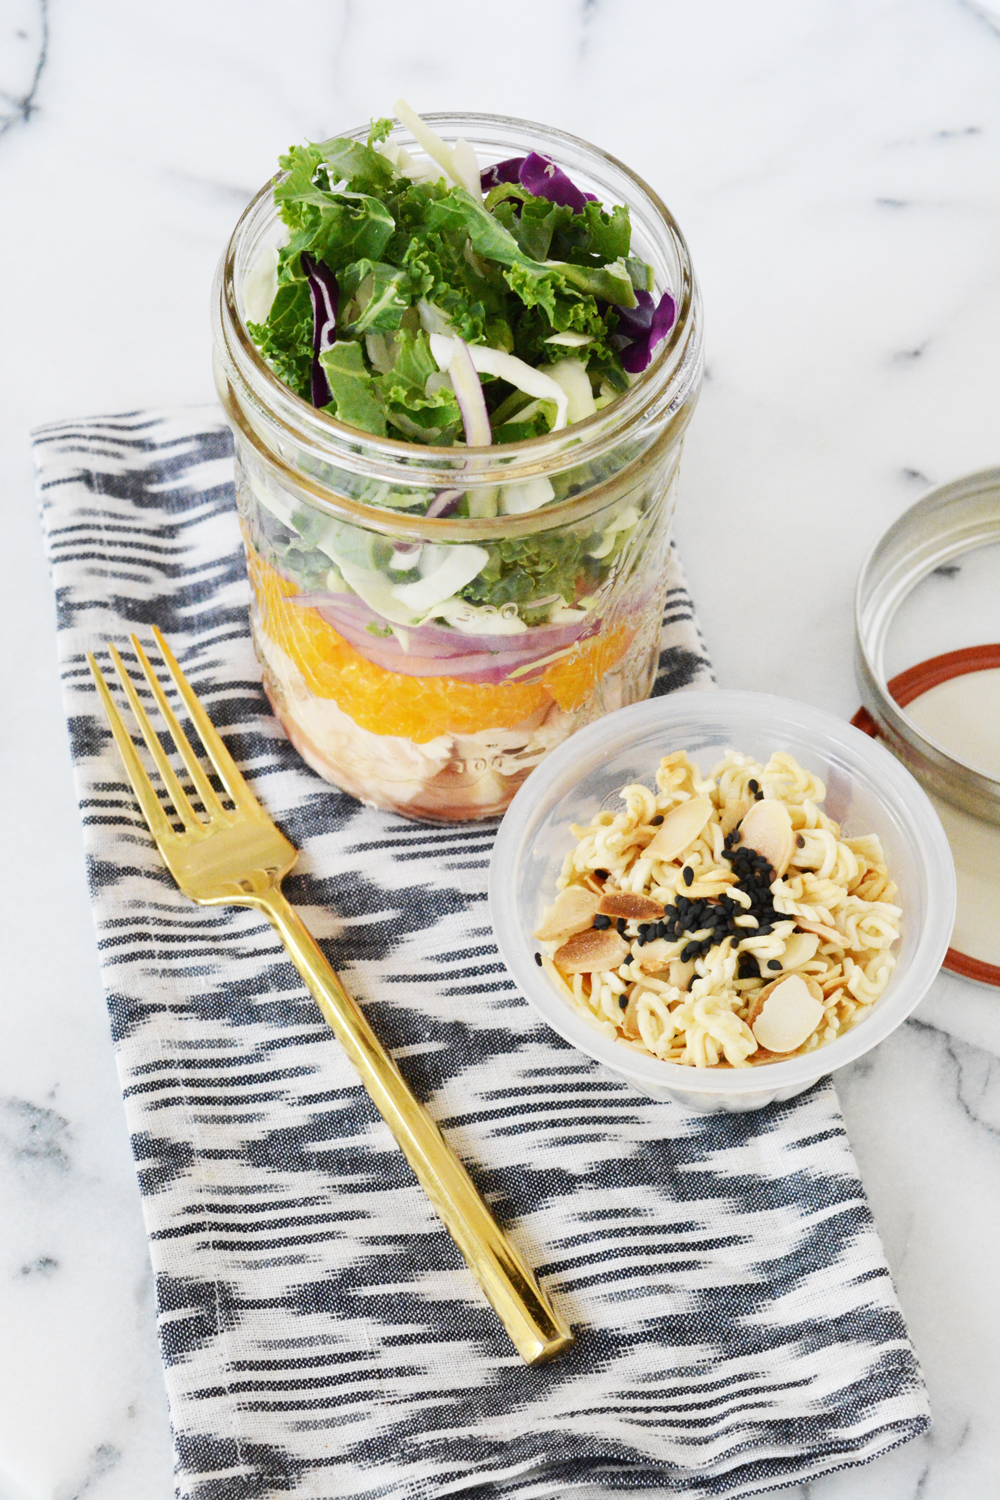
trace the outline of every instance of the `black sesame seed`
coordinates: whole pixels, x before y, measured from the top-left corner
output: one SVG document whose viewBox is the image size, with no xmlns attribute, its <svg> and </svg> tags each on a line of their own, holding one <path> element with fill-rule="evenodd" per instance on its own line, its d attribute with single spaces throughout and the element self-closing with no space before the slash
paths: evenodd
<svg viewBox="0 0 1000 1500">
<path fill-rule="evenodd" d="M 740 829 L 736 827 L 731 834 L 733 844 L 736 845 L 741 842 L 742 836 Z"/>
<path fill-rule="evenodd" d="M 537 965 L 541 967 L 543 963 L 542 957 L 540 953 L 536 951 L 534 955 L 534 959 Z"/>
<path fill-rule="evenodd" d="M 593 918 L 593 927 L 598 930 L 605 930 L 611 927 L 611 919 L 608 915 L 598 914 Z"/>
<path fill-rule="evenodd" d="M 626 932 L 626 919 L 622 917 L 619 917 L 615 925 L 617 930 L 620 935 L 624 936 Z"/>
<path fill-rule="evenodd" d="M 748 782 L 748 789 L 755 794 L 760 790 L 759 782 L 755 779 L 750 779 Z"/>
<path fill-rule="evenodd" d="M 759 790 L 755 793 L 755 800 L 759 801 L 764 799 L 764 795 L 763 791 Z"/>
<path fill-rule="evenodd" d="M 663 824 L 664 819 L 663 815 L 659 814 L 653 817 L 649 820 L 651 825 L 656 826 Z"/>
<path fill-rule="evenodd" d="M 662 939 L 666 937 L 668 929 L 668 924 L 662 920 L 655 923 L 655 938 Z"/>
<path fill-rule="evenodd" d="M 781 962 L 775 958 L 771 960 L 767 961 L 766 967 L 770 970 L 780 970 L 782 966 Z"/>
<path fill-rule="evenodd" d="M 682 872 L 682 877 L 686 885 L 690 887 L 694 881 L 694 872 L 692 868 L 685 866 Z"/>
<path fill-rule="evenodd" d="M 627 1008 L 629 1001 L 628 996 L 624 995 L 619 997 L 619 1005 L 622 1010 Z"/>
<path fill-rule="evenodd" d="M 686 945 L 679 955 L 682 962 L 687 962 L 699 955 L 700 945 L 692 942 Z"/>
<path fill-rule="evenodd" d="M 801 849 L 805 847 L 805 839 L 801 834 L 796 837 L 796 843 L 797 847 Z"/>
<path fill-rule="evenodd" d="M 610 872 L 604 869 L 598 869 L 593 872 L 598 879 L 605 880 L 609 878 L 609 874 Z"/>
<path fill-rule="evenodd" d="M 640 945 L 645 944 L 648 940 L 650 928 L 648 923 L 640 923 L 638 927 L 638 941 Z"/>
</svg>

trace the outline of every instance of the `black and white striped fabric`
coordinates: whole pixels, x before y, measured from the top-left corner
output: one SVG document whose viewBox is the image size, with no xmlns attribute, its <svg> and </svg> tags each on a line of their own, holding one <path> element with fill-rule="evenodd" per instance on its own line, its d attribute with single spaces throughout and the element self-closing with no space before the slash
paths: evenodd
<svg viewBox="0 0 1000 1500">
<path fill-rule="evenodd" d="M 324 784 L 303 765 L 275 724 L 262 693 L 247 627 L 247 586 L 234 507 L 230 436 L 215 408 L 115 416 L 47 427 L 36 434 L 39 481 L 59 609 L 59 651 L 110 1015 L 158 1288 L 160 1332 L 176 1449 L 178 1495 L 187 1500 L 253 1500 L 271 1496 L 538 1500 L 557 1495 L 745 1496 L 872 1458 L 927 1426 L 927 1401 L 830 1084 L 760 1113 L 706 1117 L 637 1096 L 541 1026 L 503 970 L 484 900 L 494 825 L 432 829 L 371 810 Z M 194 907 L 175 889 L 148 837 L 96 703 L 84 653 L 156 621 L 267 808 L 303 852 L 287 890 L 554 1300 L 579 1332 L 574 1350 L 535 1370 L 521 1364 L 267 925 L 247 910 Z M 679 567 L 671 583 L 658 690 L 710 685 L 710 672 Z"/>
</svg>

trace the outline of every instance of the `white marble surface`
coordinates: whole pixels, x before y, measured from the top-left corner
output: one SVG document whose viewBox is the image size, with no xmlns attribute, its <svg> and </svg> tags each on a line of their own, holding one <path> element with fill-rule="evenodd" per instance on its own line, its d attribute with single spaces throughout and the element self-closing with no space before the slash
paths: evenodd
<svg viewBox="0 0 1000 1500">
<path fill-rule="evenodd" d="M 168 1500 L 172 1457 L 154 1330 L 149 1269 L 100 988 L 55 670 L 53 607 L 35 512 L 27 431 L 41 420 L 211 398 L 207 304 L 213 266 L 238 211 L 291 140 L 331 135 L 406 96 L 416 108 L 477 108 L 554 121 L 628 159 L 666 197 L 688 236 L 705 295 L 709 376 L 685 454 L 679 536 L 721 684 L 797 695 L 848 717 L 857 703 L 850 665 L 853 578 L 870 540 L 926 485 L 998 461 L 1000 19 L 974 0 L 588 0 L 427 1 L 215 0 L 49 0 L 12 0 L 0 11 L 0 272 L 4 312 L 0 405 L 5 639 L 0 736 L 5 832 L 2 866 L 3 1040 L 0 1055 L 0 1500 Z M 863 1469 L 830 1476 L 798 1492 L 814 1500 L 979 1500 L 1000 1488 L 1000 1067 L 1000 997 L 943 975 L 913 1021 L 838 1080 L 850 1131 L 931 1392 L 936 1424 L 928 1435 Z"/>
</svg>

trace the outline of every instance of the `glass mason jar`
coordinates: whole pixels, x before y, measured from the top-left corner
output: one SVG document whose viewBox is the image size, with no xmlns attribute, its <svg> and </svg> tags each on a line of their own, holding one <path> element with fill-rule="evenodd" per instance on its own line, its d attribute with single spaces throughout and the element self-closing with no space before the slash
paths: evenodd
<svg viewBox="0 0 1000 1500">
<path fill-rule="evenodd" d="M 668 289 L 677 301 L 677 322 L 627 392 L 585 420 L 547 435 L 495 447 L 435 446 L 384 439 L 345 425 L 297 396 L 270 371 L 247 333 L 243 303 L 248 279 L 263 251 L 286 242 L 269 181 L 239 220 L 219 269 L 213 303 L 217 387 L 234 434 L 237 496 L 252 588 L 251 626 L 268 697 L 289 739 L 317 774 L 369 804 L 435 823 L 502 814 L 525 777 L 549 750 L 596 717 L 649 696 L 656 669 L 676 477 L 683 436 L 699 393 L 702 371 L 700 300 L 683 236 L 658 196 L 620 162 L 572 135 L 508 117 L 436 114 L 426 120 L 446 141 L 465 138 L 482 166 L 535 150 L 555 160 L 582 190 L 630 208 L 633 252 L 652 265 L 656 296 Z M 390 138 L 415 155 L 423 155 L 408 131 L 398 126 Z M 364 141 L 366 127 L 346 134 Z"/>
</svg>

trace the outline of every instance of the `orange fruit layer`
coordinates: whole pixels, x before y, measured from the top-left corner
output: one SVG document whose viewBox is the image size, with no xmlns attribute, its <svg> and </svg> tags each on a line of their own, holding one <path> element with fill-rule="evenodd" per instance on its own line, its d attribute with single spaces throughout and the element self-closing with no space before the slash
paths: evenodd
<svg viewBox="0 0 1000 1500">
<path fill-rule="evenodd" d="M 575 654 L 562 659 L 548 668 L 541 680 L 559 707 L 566 711 L 573 711 L 580 707 L 593 692 L 597 684 L 604 675 L 625 653 L 635 636 L 638 626 L 631 622 L 621 624 L 593 638 Z"/>
<path fill-rule="evenodd" d="M 600 678 L 626 650 L 636 631 L 625 624 L 591 641 L 578 654 L 550 665 L 539 682 L 525 683 L 478 684 L 445 676 L 420 678 L 390 671 L 369 661 L 327 623 L 317 610 L 293 605 L 288 600 L 300 590 L 272 569 L 248 542 L 248 573 L 259 604 L 264 632 L 293 660 L 314 696 L 331 699 L 362 728 L 381 735 L 400 736 L 422 744 L 443 733 L 466 734 L 493 728 L 514 728 L 553 701 L 569 712 L 582 705 Z"/>
</svg>

